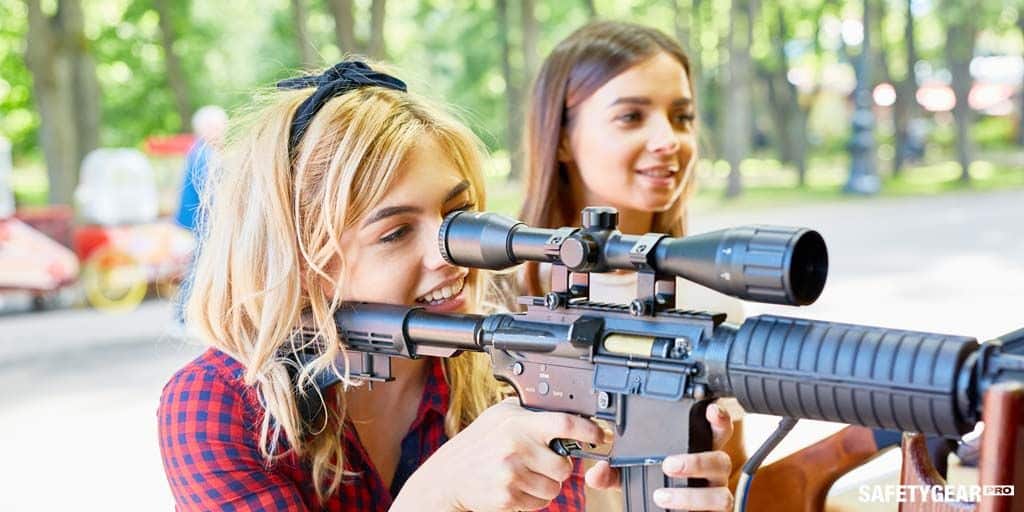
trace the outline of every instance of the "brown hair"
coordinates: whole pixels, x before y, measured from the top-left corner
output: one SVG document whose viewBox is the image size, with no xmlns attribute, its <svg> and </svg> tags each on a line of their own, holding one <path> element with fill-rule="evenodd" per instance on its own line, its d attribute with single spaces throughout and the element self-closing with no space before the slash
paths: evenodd
<svg viewBox="0 0 1024 512">
<path fill-rule="evenodd" d="M 677 59 L 691 79 L 691 95 L 695 94 L 689 60 L 683 49 L 676 41 L 657 29 L 625 22 L 599 21 L 585 25 L 558 44 L 544 62 L 533 85 L 525 132 L 526 192 L 520 219 L 529 225 L 539 227 L 558 227 L 576 224 L 578 212 L 572 211 L 573 206 L 566 198 L 571 197 L 567 166 L 558 160 L 558 148 L 571 119 L 573 109 L 611 79 L 633 66 L 663 51 Z M 694 181 L 691 176 L 684 185 L 684 191 L 668 209 L 654 215 L 652 231 L 682 236 L 685 228 L 685 202 L 692 192 Z M 526 267 L 525 291 L 530 294 L 542 293 L 538 265 L 530 262 Z"/>
</svg>

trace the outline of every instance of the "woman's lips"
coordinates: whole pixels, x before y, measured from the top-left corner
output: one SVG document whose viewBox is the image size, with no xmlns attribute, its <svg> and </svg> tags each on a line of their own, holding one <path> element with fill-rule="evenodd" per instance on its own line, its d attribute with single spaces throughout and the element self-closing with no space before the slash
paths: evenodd
<svg viewBox="0 0 1024 512">
<path fill-rule="evenodd" d="M 676 176 L 677 172 L 663 171 L 637 170 L 636 173 L 642 180 L 644 182 L 655 188 L 672 188 L 676 183 Z"/>
</svg>

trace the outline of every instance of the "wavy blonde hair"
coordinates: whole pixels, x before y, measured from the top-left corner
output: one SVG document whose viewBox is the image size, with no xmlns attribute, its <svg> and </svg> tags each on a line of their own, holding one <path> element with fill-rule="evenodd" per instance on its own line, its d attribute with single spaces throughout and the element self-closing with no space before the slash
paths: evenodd
<svg viewBox="0 0 1024 512">
<path fill-rule="evenodd" d="M 346 263 L 340 247 L 340 233 L 356 224 L 385 194 L 406 154 L 426 135 L 434 138 L 470 184 L 475 203 L 483 208 L 485 198 L 481 170 L 481 145 L 472 132 L 437 108 L 415 95 L 377 87 L 364 87 L 330 100 L 314 118 L 291 156 L 288 149 L 289 127 L 295 110 L 312 91 L 273 91 L 230 134 L 223 161 L 211 174 L 205 190 L 203 223 L 205 227 L 186 314 L 190 327 L 208 343 L 238 360 L 245 367 L 244 384 L 255 387 L 265 410 L 260 429 L 260 449 L 268 465 L 289 452 L 310 461 L 316 492 L 321 502 L 339 487 L 344 473 L 345 392 L 339 391 L 322 396 L 327 414 L 315 432 L 305 432 L 295 398 L 316 371 L 339 371 L 345 388 L 352 384 L 346 368 L 336 368 L 335 362 L 346 358 L 332 315 L 340 303 L 344 284 L 338 280 Z M 498 386 L 483 355 L 466 353 L 443 362 L 452 394 L 444 426 L 450 438 L 499 398 Z M 313 348 L 319 356 L 293 380 L 289 373 L 290 352 Z M 485 278 L 481 272 L 471 272 L 472 304 L 481 305 Z M 300 341 L 298 329 L 314 334 L 315 344 Z"/>
</svg>

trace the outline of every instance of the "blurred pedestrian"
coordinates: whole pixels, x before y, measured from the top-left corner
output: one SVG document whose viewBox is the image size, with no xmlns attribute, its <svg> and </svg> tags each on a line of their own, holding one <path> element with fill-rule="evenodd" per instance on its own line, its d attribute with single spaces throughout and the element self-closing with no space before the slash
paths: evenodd
<svg viewBox="0 0 1024 512">
<path fill-rule="evenodd" d="M 226 112 L 220 106 L 208 105 L 197 110 L 193 116 L 191 122 L 195 140 L 187 154 L 183 176 L 179 206 L 175 219 L 178 224 L 192 232 L 198 242 L 201 226 L 200 217 L 201 195 L 207 176 L 210 162 L 222 146 L 228 120 Z M 193 252 L 191 262 L 183 275 L 175 305 L 176 317 L 179 323 L 184 323 L 184 305 L 188 298 L 192 284 L 194 266 L 199 247 L 197 243 Z"/>
</svg>

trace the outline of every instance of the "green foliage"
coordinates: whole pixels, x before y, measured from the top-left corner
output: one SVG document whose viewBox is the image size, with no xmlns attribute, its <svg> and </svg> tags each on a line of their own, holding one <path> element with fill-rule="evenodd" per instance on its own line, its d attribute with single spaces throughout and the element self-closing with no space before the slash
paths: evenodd
<svg viewBox="0 0 1024 512">
<path fill-rule="evenodd" d="M 16 156 L 28 155 L 37 156 L 37 137 L 39 121 L 32 98 L 32 78 L 24 63 L 27 25 L 27 9 L 25 3 L 20 1 L 6 0 L 0 2 L 0 62 L 0 135 L 10 139 Z"/>
<path fill-rule="evenodd" d="M 971 135 L 973 140 L 980 148 L 991 149 L 1009 148 L 1016 145 L 1014 138 L 1016 131 L 1013 118 L 1008 116 L 981 116 L 971 128 Z"/>
<path fill-rule="evenodd" d="M 123 10 L 118 18 L 105 21 L 93 46 L 98 75 L 103 93 L 102 106 L 103 127 L 101 144 L 105 146 L 135 146 L 149 135 L 177 133 L 190 130 L 188 119 L 182 120 L 178 116 L 167 78 L 166 61 L 160 40 L 159 16 L 151 0 L 126 0 Z M 197 22 L 190 17 L 190 4 L 188 0 L 167 0 L 171 17 L 171 25 L 177 37 L 174 48 L 184 67 L 193 108 L 217 99 L 216 90 L 205 86 L 204 81 L 205 54 L 217 41 L 217 28 Z"/>
<path fill-rule="evenodd" d="M 504 162 L 507 89 L 501 70 L 501 56 L 494 0 L 388 1 L 384 33 L 389 57 L 415 92 L 438 99 L 458 113 Z M 212 102 L 233 109 L 250 104 L 254 91 L 298 72 L 300 66 L 291 3 L 287 0 L 216 1 L 166 0 L 176 38 L 174 49 L 182 62 L 192 109 Z M 106 146 L 137 146 L 149 135 L 189 131 L 188 120 L 179 119 L 169 84 L 155 0 L 84 0 L 87 42 L 95 58 L 103 95 L 101 143 Z M 775 40 L 781 36 L 789 64 L 821 82 L 851 72 L 845 49 L 840 47 L 837 29 L 844 19 L 859 18 L 861 0 L 764 0 L 757 2 L 750 53 L 758 67 L 776 73 L 783 67 Z M 20 165 L 26 158 L 39 163 L 38 134 L 39 118 L 32 98 L 32 78 L 24 63 L 27 9 L 24 0 L 0 0 L 0 134 L 12 140 Z M 699 54 L 698 99 L 706 132 L 702 138 L 710 141 L 724 114 L 728 59 L 725 37 L 729 28 L 732 0 L 671 0 L 677 3 L 680 29 L 689 30 L 696 45 L 683 41 L 684 47 Z M 811 105 L 809 124 L 812 175 L 825 173 L 821 162 L 844 158 L 850 130 L 850 98 L 836 88 L 822 87 L 820 93 L 802 95 L 800 101 Z M 916 48 L 927 69 L 921 79 L 942 78 L 945 67 L 946 23 L 969 5 L 951 0 L 915 2 Z M 1015 54 L 1024 50 L 1017 25 L 1021 4 L 981 0 L 972 12 L 980 27 L 976 54 Z M 583 0 L 535 0 L 539 58 L 589 18 Z M 676 8 L 664 0 L 594 0 L 600 18 L 636 21 L 676 35 Z M 872 36 L 886 54 L 895 79 L 907 70 L 902 44 L 906 0 L 874 0 L 885 8 L 880 33 Z M 334 22 L 326 0 L 307 0 L 306 29 L 324 67 L 342 56 L 335 42 Z M 971 132 L 980 149 L 1016 150 L 1011 139 L 1017 128 L 1012 117 L 979 117 Z M 527 90 L 532 79 L 524 68 L 519 2 L 509 2 L 512 68 L 521 75 L 520 86 Z M 779 158 L 763 84 L 755 84 L 755 122 L 771 143 L 758 158 Z M 953 125 L 938 115 L 928 152 L 948 153 L 953 143 Z M 354 0 L 355 35 L 364 42 L 369 37 L 370 0 Z M 891 134 L 878 130 L 880 148 L 891 144 Z M 723 149 L 719 146 L 703 153 L 712 158 Z M 846 165 L 835 165 L 841 183 Z M 45 2 L 51 14 L 56 2 Z"/>
</svg>

